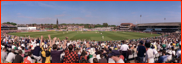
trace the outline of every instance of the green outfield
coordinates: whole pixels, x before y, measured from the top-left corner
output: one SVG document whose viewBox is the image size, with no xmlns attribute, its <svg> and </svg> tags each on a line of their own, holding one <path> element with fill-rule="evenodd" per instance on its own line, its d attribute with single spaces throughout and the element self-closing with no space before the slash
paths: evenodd
<svg viewBox="0 0 182 64">
<path fill-rule="evenodd" d="M 70 40 L 85 39 L 101 41 L 110 40 L 121 40 L 132 39 L 143 38 L 148 37 L 159 36 L 159 34 L 142 33 L 134 32 L 124 32 L 116 31 L 118 32 L 110 31 L 97 31 L 99 32 L 93 31 L 82 31 L 84 32 L 80 31 L 76 32 L 78 31 L 67 31 L 69 32 L 65 31 L 49 31 L 47 32 L 30 32 L 14 33 L 9 33 L 10 35 L 23 36 L 23 38 L 26 34 L 26 36 L 30 35 L 30 37 L 32 37 L 36 38 L 41 36 L 42 35 L 45 37 L 43 38 L 48 38 L 48 36 L 46 35 L 50 34 L 51 36 L 51 38 L 56 37 L 60 38 L 61 39 L 65 39 L 65 37 L 69 37 Z M 104 36 L 104 39 L 101 37 Z"/>
</svg>

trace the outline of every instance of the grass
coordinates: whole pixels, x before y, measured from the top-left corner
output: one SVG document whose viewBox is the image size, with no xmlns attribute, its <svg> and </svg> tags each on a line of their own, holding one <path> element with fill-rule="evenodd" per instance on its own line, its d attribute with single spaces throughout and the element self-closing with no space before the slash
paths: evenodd
<svg viewBox="0 0 182 64">
<path fill-rule="evenodd" d="M 84 32 L 80 31 L 76 32 L 78 31 L 67 31 L 69 32 L 65 31 L 49 31 L 47 32 L 30 32 L 14 33 L 8 33 L 11 35 L 22 36 L 23 38 L 26 34 L 26 36 L 30 35 L 30 37 L 32 37 L 36 38 L 41 36 L 42 35 L 45 37 L 43 38 L 48 38 L 48 34 L 52 35 L 51 36 L 51 38 L 56 37 L 60 38 L 61 40 L 64 39 L 66 38 L 64 37 L 69 37 L 70 40 L 84 39 L 91 40 L 101 41 L 112 40 L 122 40 L 131 39 L 135 39 L 149 37 L 159 36 L 159 34 L 152 34 L 146 33 L 130 32 L 121 32 L 117 31 L 119 32 L 108 31 L 104 31 L 100 32 L 102 31 L 96 33 L 95 31 L 91 31 L 87 32 L 83 31 Z M 103 35 L 104 37 L 104 39 L 102 39 L 102 37 Z M 102 34 L 101 36 L 101 32 Z"/>
</svg>

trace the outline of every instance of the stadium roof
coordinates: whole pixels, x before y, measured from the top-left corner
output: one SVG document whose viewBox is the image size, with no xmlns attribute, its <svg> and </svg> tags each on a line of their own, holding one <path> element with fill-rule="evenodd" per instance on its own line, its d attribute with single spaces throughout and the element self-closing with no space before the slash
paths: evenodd
<svg viewBox="0 0 182 64">
<path fill-rule="evenodd" d="M 137 26 L 180 26 L 181 24 L 181 22 L 167 22 L 169 23 L 165 22 L 167 23 L 147 23 L 141 24 L 137 24 Z"/>
<path fill-rule="evenodd" d="M 128 25 L 135 26 L 133 23 L 122 23 L 119 25 Z"/>
<path fill-rule="evenodd" d="M 15 26 L 19 27 L 27 27 L 27 25 L 25 24 L 19 24 Z"/>
<path fill-rule="evenodd" d="M 121 25 L 124 24 L 124 25 L 127 24 L 132 24 L 133 26 L 133 23 L 121 23 Z"/>
<path fill-rule="evenodd" d="M 1 24 L 1 27 L 16 27 L 16 26 L 9 24 Z"/>
</svg>

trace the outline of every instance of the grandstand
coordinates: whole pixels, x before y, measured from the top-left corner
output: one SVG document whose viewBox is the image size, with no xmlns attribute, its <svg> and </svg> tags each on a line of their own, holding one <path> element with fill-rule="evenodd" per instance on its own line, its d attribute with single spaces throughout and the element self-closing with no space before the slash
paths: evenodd
<svg viewBox="0 0 182 64">
<path fill-rule="evenodd" d="M 136 26 L 132 23 L 121 23 L 118 29 L 121 30 L 130 30 L 134 27 Z"/>
<path fill-rule="evenodd" d="M 142 31 L 147 30 L 151 30 L 157 32 L 174 32 L 180 30 L 181 30 L 181 22 L 169 22 L 167 23 L 151 23 L 137 24 L 137 26 L 138 30 Z"/>
<path fill-rule="evenodd" d="M 1 24 L 1 30 L 17 30 L 17 27 L 13 25 L 9 24 Z"/>
</svg>

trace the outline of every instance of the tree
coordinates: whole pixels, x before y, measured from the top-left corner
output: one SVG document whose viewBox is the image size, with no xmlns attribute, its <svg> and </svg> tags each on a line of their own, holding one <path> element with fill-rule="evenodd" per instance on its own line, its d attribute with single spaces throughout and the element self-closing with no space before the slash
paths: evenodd
<svg viewBox="0 0 182 64">
<path fill-rule="evenodd" d="M 116 27 L 116 25 L 110 25 L 107 27 Z"/>
<path fill-rule="evenodd" d="M 65 23 L 61 23 L 63 24 L 59 24 L 62 25 L 68 25 Z"/>
<path fill-rule="evenodd" d="M 57 25 L 53 25 L 53 28 L 57 28 L 58 30 L 58 26 Z"/>
<path fill-rule="evenodd" d="M 93 27 L 97 28 L 95 27 L 102 27 L 104 26 L 100 24 L 97 24 Z"/>
<path fill-rule="evenodd" d="M 108 23 L 103 23 L 103 27 L 108 27 Z"/>
<path fill-rule="evenodd" d="M 40 25 L 43 26 L 43 24 Z"/>
<path fill-rule="evenodd" d="M 17 24 L 12 22 L 11 24 L 13 25 L 17 25 Z"/>
<path fill-rule="evenodd" d="M 34 26 L 36 26 L 36 23 L 31 24 Z"/>
<path fill-rule="evenodd" d="M 10 22 L 5 22 L 2 24 L 6 24 L 17 25 L 16 23 Z"/>
</svg>

